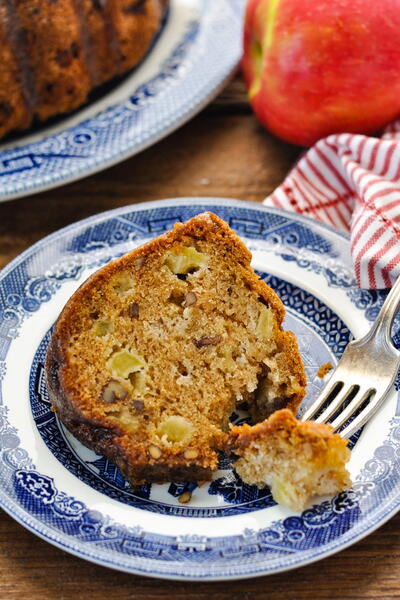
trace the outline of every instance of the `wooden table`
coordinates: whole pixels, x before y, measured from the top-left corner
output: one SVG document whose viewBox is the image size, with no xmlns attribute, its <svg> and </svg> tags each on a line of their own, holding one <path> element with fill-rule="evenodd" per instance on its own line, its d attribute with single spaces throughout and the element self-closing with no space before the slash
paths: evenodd
<svg viewBox="0 0 400 600">
<path fill-rule="evenodd" d="M 134 203 L 163 198 L 183 196 L 224 196 L 259 202 L 278 185 L 299 153 L 298 149 L 281 142 L 266 133 L 258 124 L 248 108 L 240 79 L 236 78 L 215 102 L 187 125 L 143 153 L 92 177 L 36 196 L 0 204 L 0 267 L 40 238 L 70 223 L 105 210 Z M 85 562 L 49 545 L 26 530 L 0 510 L 0 600 L 101 600 L 111 596 L 119 600 L 198 600 L 208 598 L 215 600 L 333 600 L 357 599 L 392 600 L 400 597 L 400 514 L 364 540 L 334 556 L 302 569 L 274 576 L 228 583 L 193 583 L 171 582 L 127 575 Z"/>
</svg>

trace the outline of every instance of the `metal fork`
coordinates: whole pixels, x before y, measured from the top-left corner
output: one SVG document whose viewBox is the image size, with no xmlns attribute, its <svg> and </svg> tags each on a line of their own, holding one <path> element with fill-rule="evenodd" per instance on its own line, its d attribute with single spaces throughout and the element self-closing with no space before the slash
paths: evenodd
<svg viewBox="0 0 400 600">
<path fill-rule="evenodd" d="M 400 366 L 400 351 L 395 348 L 391 339 L 391 329 L 394 318 L 400 306 L 400 276 L 389 293 L 374 324 L 368 334 L 361 338 L 350 342 L 346 348 L 326 386 L 318 397 L 299 419 L 303 421 L 312 419 L 323 407 L 323 412 L 313 420 L 322 423 L 329 423 L 337 431 L 352 419 L 340 433 L 343 437 L 348 438 L 364 425 L 378 410 L 383 404 L 390 392 Z"/>
</svg>

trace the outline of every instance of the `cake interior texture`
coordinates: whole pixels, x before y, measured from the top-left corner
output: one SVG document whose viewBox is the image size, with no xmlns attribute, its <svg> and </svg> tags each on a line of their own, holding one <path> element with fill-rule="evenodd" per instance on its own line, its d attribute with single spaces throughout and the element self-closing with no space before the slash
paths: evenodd
<svg viewBox="0 0 400 600">
<path fill-rule="evenodd" d="M 332 495 L 349 487 L 351 483 L 349 474 L 345 466 L 350 457 L 350 451 L 347 446 L 348 441 L 333 433 L 330 426 L 309 421 L 301 422 L 296 419 L 291 411 L 283 409 L 273 413 L 267 420 L 252 427 L 246 425 L 232 428 L 229 446 L 240 457 L 234 464 L 235 469 L 244 482 L 263 488 L 268 485 L 275 500 L 280 504 L 297 511 L 303 510 L 314 495 Z"/>
<path fill-rule="evenodd" d="M 255 420 L 262 420 L 278 407 L 286 406 L 295 412 L 304 394 L 305 376 L 294 335 L 281 329 L 285 309 L 278 297 L 250 268 L 251 254 L 232 230 L 213 213 L 204 213 L 102 268 L 85 282 L 67 303 L 56 324 L 47 356 L 46 367 L 50 396 L 59 417 L 82 442 L 113 460 L 131 483 L 210 479 L 218 463 L 218 452 L 226 446 L 229 428 L 229 417 L 236 405 L 247 402 Z"/>
</svg>

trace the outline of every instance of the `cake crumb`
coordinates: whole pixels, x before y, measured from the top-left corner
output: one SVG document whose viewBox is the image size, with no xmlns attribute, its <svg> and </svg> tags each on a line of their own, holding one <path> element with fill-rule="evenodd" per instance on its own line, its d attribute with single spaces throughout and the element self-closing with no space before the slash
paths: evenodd
<svg viewBox="0 0 400 600">
<path fill-rule="evenodd" d="M 179 495 L 178 501 L 183 504 L 185 504 L 189 503 L 192 497 L 192 496 L 191 492 L 187 491 L 180 496 Z"/>
<path fill-rule="evenodd" d="M 326 362 L 320 367 L 317 373 L 317 376 L 322 379 L 323 378 L 324 378 L 327 373 L 333 369 L 333 364 L 332 366 L 331 362 Z"/>
</svg>

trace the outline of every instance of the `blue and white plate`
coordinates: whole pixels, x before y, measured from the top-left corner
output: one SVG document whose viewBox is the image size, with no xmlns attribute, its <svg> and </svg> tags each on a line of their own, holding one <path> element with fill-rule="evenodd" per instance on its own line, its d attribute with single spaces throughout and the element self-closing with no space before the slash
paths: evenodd
<svg viewBox="0 0 400 600">
<path fill-rule="evenodd" d="M 0 201 L 27 195 L 67 183 L 95 173 L 135 154 L 169 134 L 192 117 L 217 95 L 235 68 L 241 56 L 244 0 L 170 0 L 170 8 L 167 20 L 153 48 L 141 65 L 102 98 L 51 126 L 0 145 Z"/>
<path fill-rule="evenodd" d="M 400 419 L 396 412 L 395 391 L 381 411 L 354 439 L 350 468 L 354 484 L 351 490 L 337 496 L 320 498 L 300 515 L 276 505 L 267 487 L 262 490 L 243 484 L 232 469 L 229 457 L 222 455 L 212 482 L 199 487 L 191 484 L 176 483 L 130 487 L 113 464 L 81 445 L 59 422 L 50 408 L 43 372 L 43 363 L 50 330 L 65 302 L 87 276 L 104 263 L 169 229 L 176 221 L 183 221 L 207 209 L 217 213 L 235 229 L 252 251 L 254 269 L 277 291 L 287 307 L 286 325 L 297 334 L 308 377 L 307 406 L 323 384 L 317 375 L 318 368 L 327 361 L 335 363 L 351 337 L 365 334 L 383 302 L 384 292 L 357 290 L 354 281 L 347 236 L 303 217 L 249 203 L 231 200 L 202 198 L 160 201 L 127 207 L 96 216 L 71 226 L 39 242 L 7 266 L 0 274 L 0 505 L 20 523 L 49 542 L 83 558 L 124 571 L 164 578 L 203 580 L 233 579 L 273 573 L 310 563 L 346 547 L 374 530 L 398 510 L 400 503 Z M 180 504 L 177 498 L 186 491 L 193 493 L 190 504 Z M 233 422 L 244 422 L 247 416 L 238 412 L 232 415 Z"/>
</svg>

